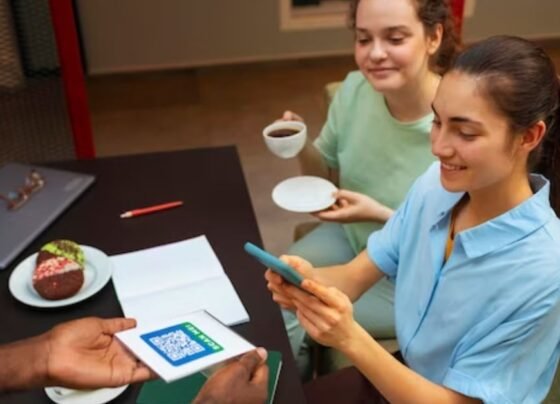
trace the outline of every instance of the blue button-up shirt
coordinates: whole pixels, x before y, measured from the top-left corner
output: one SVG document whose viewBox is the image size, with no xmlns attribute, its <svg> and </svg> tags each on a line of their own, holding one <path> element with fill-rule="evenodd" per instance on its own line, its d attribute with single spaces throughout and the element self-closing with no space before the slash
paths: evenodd
<svg viewBox="0 0 560 404">
<path fill-rule="evenodd" d="M 368 242 L 368 255 L 384 273 L 395 281 L 395 316 L 398 340 L 404 357 L 409 367 L 430 380 L 471 397 L 477 397 L 488 403 L 536 403 L 542 401 L 550 388 L 560 353 L 560 223 L 549 203 L 549 184 L 543 176 L 530 175 L 534 195 L 511 210 L 487 222 L 456 234 L 451 256 L 444 262 L 445 245 L 452 209 L 464 194 L 447 192 L 440 183 L 440 164 L 435 162 L 412 188 L 404 202 L 383 229 L 371 235 Z"/>
</svg>

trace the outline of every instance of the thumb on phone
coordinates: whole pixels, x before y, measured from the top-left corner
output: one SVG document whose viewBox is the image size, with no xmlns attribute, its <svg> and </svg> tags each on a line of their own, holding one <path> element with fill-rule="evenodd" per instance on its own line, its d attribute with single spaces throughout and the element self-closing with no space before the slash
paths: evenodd
<svg viewBox="0 0 560 404">
<path fill-rule="evenodd" d="M 305 278 L 312 278 L 313 267 L 311 263 L 304 259 L 297 256 L 283 255 L 279 258 L 298 272 Z"/>
</svg>

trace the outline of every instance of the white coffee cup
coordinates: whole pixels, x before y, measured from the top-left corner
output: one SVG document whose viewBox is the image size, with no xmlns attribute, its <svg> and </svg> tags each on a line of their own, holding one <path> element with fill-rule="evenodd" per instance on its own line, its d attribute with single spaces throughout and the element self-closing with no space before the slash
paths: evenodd
<svg viewBox="0 0 560 404">
<path fill-rule="evenodd" d="M 285 159 L 294 157 L 302 150 L 306 142 L 307 132 L 306 126 L 303 122 L 297 121 L 277 121 L 267 126 L 263 131 L 263 137 L 267 146 L 271 152 L 280 157 Z M 282 130 L 293 131 L 296 133 L 280 137 L 278 132 Z"/>
</svg>

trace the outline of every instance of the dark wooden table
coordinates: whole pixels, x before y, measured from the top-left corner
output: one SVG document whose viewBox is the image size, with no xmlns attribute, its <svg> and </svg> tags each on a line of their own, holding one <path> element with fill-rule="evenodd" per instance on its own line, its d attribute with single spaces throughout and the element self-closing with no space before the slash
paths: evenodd
<svg viewBox="0 0 560 404">
<path fill-rule="evenodd" d="M 302 389 L 278 307 L 271 299 L 264 282 L 262 266 L 244 252 L 243 244 L 248 241 L 261 245 L 261 239 L 237 153 L 234 147 L 216 148 L 105 158 L 88 161 L 76 161 L 56 163 L 48 166 L 96 175 L 96 183 L 16 259 L 15 263 L 35 252 L 45 243 L 54 239 L 65 238 L 96 247 L 111 255 L 177 241 L 205 234 L 235 287 L 249 313 L 251 322 L 233 328 L 254 344 L 283 352 L 283 365 L 275 398 L 276 403 L 296 403 L 305 402 Z M 87 316 L 113 317 L 122 315 L 112 283 L 107 284 L 97 295 L 75 305 L 54 309 L 38 309 L 19 303 L 8 291 L 8 280 L 15 264 L 0 273 L 0 305 L 1 321 L 0 344 L 42 333 L 60 322 Z M 130 209 L 173 200 L 184 200 L 184 207 L 131 219 L 120 219 L 119 214 Z M 33 391 L 0 396 L 0 403 L 46 403 L 50 402 L 42 389 Z M 114 403 L 134 403 L 141 385 L 132 385 Z"/>
</svg>

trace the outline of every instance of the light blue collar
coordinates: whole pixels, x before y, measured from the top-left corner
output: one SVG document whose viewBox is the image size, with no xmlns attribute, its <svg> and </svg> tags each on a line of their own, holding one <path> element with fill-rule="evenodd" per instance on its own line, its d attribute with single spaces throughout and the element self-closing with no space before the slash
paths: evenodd
<svg viewBox="0 0 560 404">
<path fill-rule="evenodd" d="M 531 197 L 512 209 L 482 224 L 457 234 L 455 242 L 460 242 L 468 258 L 473 259 L 502 248 L 522 238 L 540 228 L 556 216 L 549 203 L 550 184 L 546 178 L 537 174 L 530 174 L 530 184 L 535 193 Z M 463 197 L 464 193 L 447 193 L 447 197 L 440 200 L 441 208 L 438 218 L 438 222 L 445 220 L 459 200 Z"/>
</svg>

